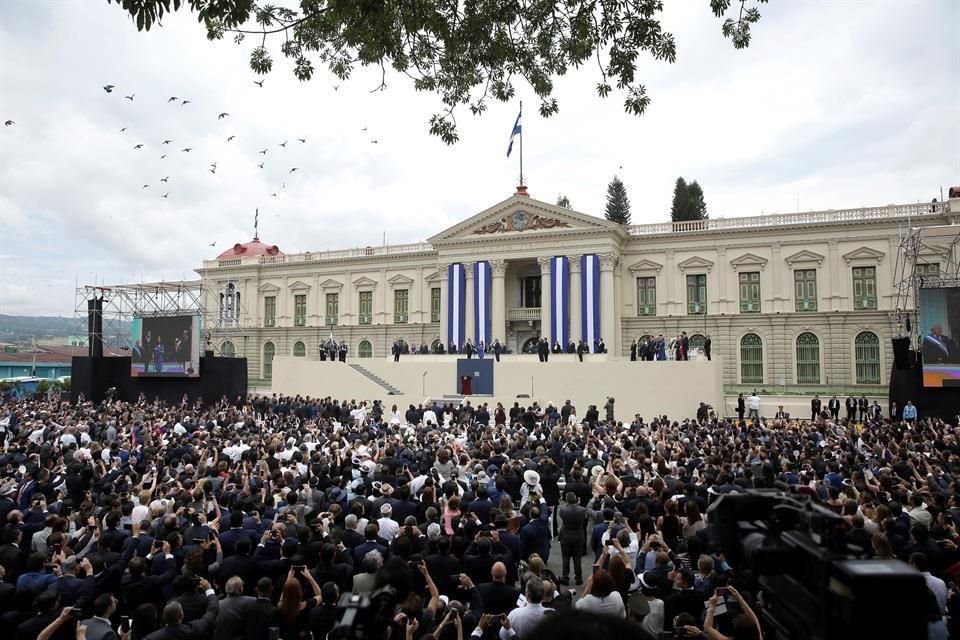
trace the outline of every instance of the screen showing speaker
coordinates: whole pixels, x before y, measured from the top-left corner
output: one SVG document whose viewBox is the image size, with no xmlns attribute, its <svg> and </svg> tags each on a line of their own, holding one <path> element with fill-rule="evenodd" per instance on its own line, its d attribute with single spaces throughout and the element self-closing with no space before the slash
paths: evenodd
<svg viewBox="0 0 960 640">
<path fill-rule="evenodd" d="M 200 317 L 195 315 L 184 316 L 146 316 L 133 318 L 132 330 L 131 377 L 196 377 L 200 376 L 199 365 L 201 333 L 200 328 Z"/>
<path fill-rule="evenodd" d="M 922 288 L 919 292 L 919 317 L 921 334 L 920 338 L 923 367 L 924 387 L 960 387 L 960 308 L 960 286 L 949 288 Z"/>
</svg>

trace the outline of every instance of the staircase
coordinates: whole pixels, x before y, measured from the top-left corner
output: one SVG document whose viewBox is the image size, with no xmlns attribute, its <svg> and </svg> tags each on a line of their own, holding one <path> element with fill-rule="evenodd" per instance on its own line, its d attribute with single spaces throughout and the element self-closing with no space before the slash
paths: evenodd
<svg viewBox="0 0 960 640">
<path fill-rule="evenodd" d="M 401 391 L 386 381 L 359 365 L 355 364 L 348 364 L 351 368 L 385 390 L 388 395 L 402 395 Z"/>
</svg>

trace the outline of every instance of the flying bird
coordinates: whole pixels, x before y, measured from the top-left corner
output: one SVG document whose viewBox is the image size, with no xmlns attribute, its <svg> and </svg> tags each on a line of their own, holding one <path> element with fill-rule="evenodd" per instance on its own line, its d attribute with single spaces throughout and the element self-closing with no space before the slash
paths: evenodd
<svg viewBox="0 0 960 640">
<path fill-rule="evenodd" d="M 214 168 L 218 167 L 217 166 L 217 162 L 212 162 L 214 163 L 210 163 L 210 166 Z"/>
<path fill-rule="evenodd" d="M 368 130 L 368 128 L 366 126 L 361 129 L 362 132 L 367 132 Z"/>
<path fill-rule="evenodd" d="M 185 148 L 180 151 L 184 152 L 188 152 L 189 153 L 192 149 L 193 148 Z"/>
<path fill-rule="evenodd" d="M 225 112 L 218 114 L 218 120 L 220 120 L 226 117 L 229 117 L 230 114 Z"/>
<path fill-rule="evenodd" d="M 163 145 L 166 145 L 172 142 L 172 140 L 168 139 L 162 142 Z"/>
<path fill-rule="evenodd" d="M 257 166 L 262 169 L 264 168 L 264 163 L 261 163 Z"/>
<path fill-rule="evenodd" d="M 120 131 L 121 133 L 126 131 L 127 129 L 127 127 L 124 127 L 120 129 Z"/>
<path fill-rule="evenodd" d="M 175 96 L 171 96 L 168 100 L 168 103 L 177 101 L 179 98 Z"/>
<path fill-rule="evenodd" d="M 279 144 L 278 146 L 280 146 L 284 148 L 286 147 L 288 141 L 286 139 L 284 142 Z"/>
<path fill-rule="evenodd" d="M 335 91 L 338 91 L 341 85 L 337 84 L 339 85 L 334 85 L 333 87 Z"/>
<path fill-rule="evenodd" d="M 186 105 L 191 103 L 191 101 L 189 100 L 182 100 L 181 102 L 181 106 L 186 106 Z"/>
<path fill-rule="evenodd" d="M 297 138 L 301 143 L 305 143 L 306 141 L 306 137 L 302 138 Z"/>
<path fill-rule="evenodd" d="M 106 93 L 112 93 L 113 90 L 115 86 L 116 85 L 108 84 L 102 87 Z"/>
<path fill-rule="evenodd" d="M 209 246 L 214 247 L 215 247 L 216 243 L 216 241 L 213 241 L 215 242 L 209 244 Z"/>
<path fill-rule="evenodd" d="M 261 88 L 263 87 L 264 80 L 259 80 L 261 81 L 253 81 L 253 83 L 257 85 Z"/>
<path fill-rule="evenodd" d="M 209 169 L 209 171 L 211 174 L 215 174 L 216 172 L 216 167 Z"/>
<path fill-rule="evenodd" d="M 8 127 L 14 125 L 15 123 L 15 121 L 11 120 L 6 120 L 4 123 L 4 125 Z"/>
<path fill-rule="evenodd" d="M 150 185 L 148 184 L 144 184 L 142 188 L 143 189 L 150 188 Z"/>
<path fill-rule="evenodd" d="M 160 159 L 163 159 L 167 157 L 167 156 L 168 155 L 164 154 L 162 155 L 161 155 Z"/>
<path fill-rule="evenodd" d="M 373 144 L 378 144 L 378 140 L 377 139 L 373 139 L 369 141 Z"/>
<path fill-rule="evenodd" d="M 138 144 L 133 147 L 135 149 L 139 149 L 143 147 L 144 145 L 141 143 L 142 144 Z"/>
<path fill-rule="evenodd" d="M 227 142 L 228 142 L 232 141 L 235 137 L 235 135 L 232 135 L 227 138 Z"/>
<path fill-rule="evenodd" d="M 264 149 L 259 151 L 258 153 L 263 155 L 267 155 L 266 154 L 268 150 L 267 148 Z"/>
<path fill-rule="evenodd" d="M 271 194 L 271 197 L 277 197 L 278 194 L 274 192 L 274 193 Z"/>
<path fill-rule="evenodd" d="M 285 180 L 282 184 L 281 189 L 285 189 Z"/>
<path fill-rule="evenodd" d="M 168 182 L 169 176 L 166 176 L 159 181 L 161 182 Z"/>
<path fill-rule="evenodd" d="M 124 97 L 132 102 L 134 100 L 135 94 L 132 94 L 128 96 L 124 96 Z"/>
<path fill-rule="evenodd" d="M 165 193 L 160 197 L 164 198 L 168 198 L 169 192 L 167 193 Z"/>
<path fill-rule="evenodd" d="M 291 174 L 297 171 L 298 169 L 296 166 L 289 171 L 290 175 Z"/>
</svg>

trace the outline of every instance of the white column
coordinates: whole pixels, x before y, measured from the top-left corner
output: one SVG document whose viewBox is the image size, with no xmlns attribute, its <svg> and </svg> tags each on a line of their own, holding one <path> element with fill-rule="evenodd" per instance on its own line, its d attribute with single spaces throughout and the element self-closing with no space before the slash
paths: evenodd
<svg viewBox="0 0 960 640">
<path fill-rule="evenodd" d="M 617 263 L 617 257 L 613 254 L 603 254 L 598 256 L 600 264 L 600 320 L 601 332 L 600 336 L 606 344 L 608 352 L 613 353 L 616 343 L 615 336 L 614 269 Z"/>
<path fill-rule="evenodd" d="M 473 262 L 465 262 L 463 266 L 465 276 L 464 305 L 465 312 L 464 333 L 463 341 L 465 344 L 467 339 L 474 341 L 475 324 L 474 319 L 474 285 Z"/>
<path fill-rule="evenodd" d="M 352 283 L 352 271 L 346 271 L 344 285 L 339 291 L 338 302 L 338 326 L 349 326 L 358 324 L 358 320 L 351 317 L 352 302 L 352 297 L 357 295 L 356 291 Z M 355 349 L 357 345 L 351 345 L 351 349 Z M 325 308 L 323 308 L 321 313 L 325 314 Z"/>
<path fill-rule="evenodd" d="M 505 282 L 506 260 L 491 260 L 490 265 L 492 285 L 491 294 L 491 329 L 490 342 L 498 338 L 502 345 L 506 345 L 506 319 L 505 296 Z"/>
<path fill-rule="evenodd" d="M 576 343 L 582 339 L 582 331 L 581 327 L 582 319 L 581 265 L 581 255 L 568 256 L 570 279 L 569 283 L 570 289 L 569 297 L 570 333 L 570 338 Z M 562 345 L 565 350 L 567 345 Z"/>
<path fill-rule="evenodd" d="M 542 257 L 537 259 L 540 266 L 541 276 L 541 329 L 540 333 L 541 337 L 545 337 L 552 342 L 552 338 L 550 334 L 551 316 L 551 303 L 550 258 Z"/>
<path fill-rule="evenodd" d="M 449 347 L 448 340 L 448 309 L 447 307 L 449 295 L 449 285 L 448 281 L 449 275 L 449 264 L 438 264 L 440 279 L 441 300 L 440 309 L 440 334 L 439 338 L 445 350 Z"/>
</svg>

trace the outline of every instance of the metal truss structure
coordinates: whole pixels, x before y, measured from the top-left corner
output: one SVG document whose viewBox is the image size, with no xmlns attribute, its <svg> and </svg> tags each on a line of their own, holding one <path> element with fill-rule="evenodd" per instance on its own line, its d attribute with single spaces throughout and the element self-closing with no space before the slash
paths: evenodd
<svg viewBox="0 0 960 640">
<path fill-rule="evenodd" d="M 908 227 L 902 232 L 893 273 L 893 288 L 895 299 L 895 311 L 891 313 L 891 320 L 895 324 L 897 337 L 909 337 L 912 345 L 920 345 L 919 300 L 919 289 L 924 288 L 937 288 L 960 287 L 960 225 L 929 227 Z"/>
<path fill-rule="evenodd" d="M 131 324 L 135 317 L 198 315 L 202 318 L 201 330 L 209 337 L 208 328 L 217 326 L 217 317 L 209 318 L 203 304 L 203 288 L 200 280 L 113 285 L 86 285 L 77 287 L 75 294 L 75 312 L 78 335 L 88 335 L 88 314 L 87 301 L 96 298 L 102 299 L 103 307 L 102 316 L 103 324 L 101 336 L 105 353 L 111 352 L 119 354 L 128 353 L 132 345 Z"/>
</svg>

